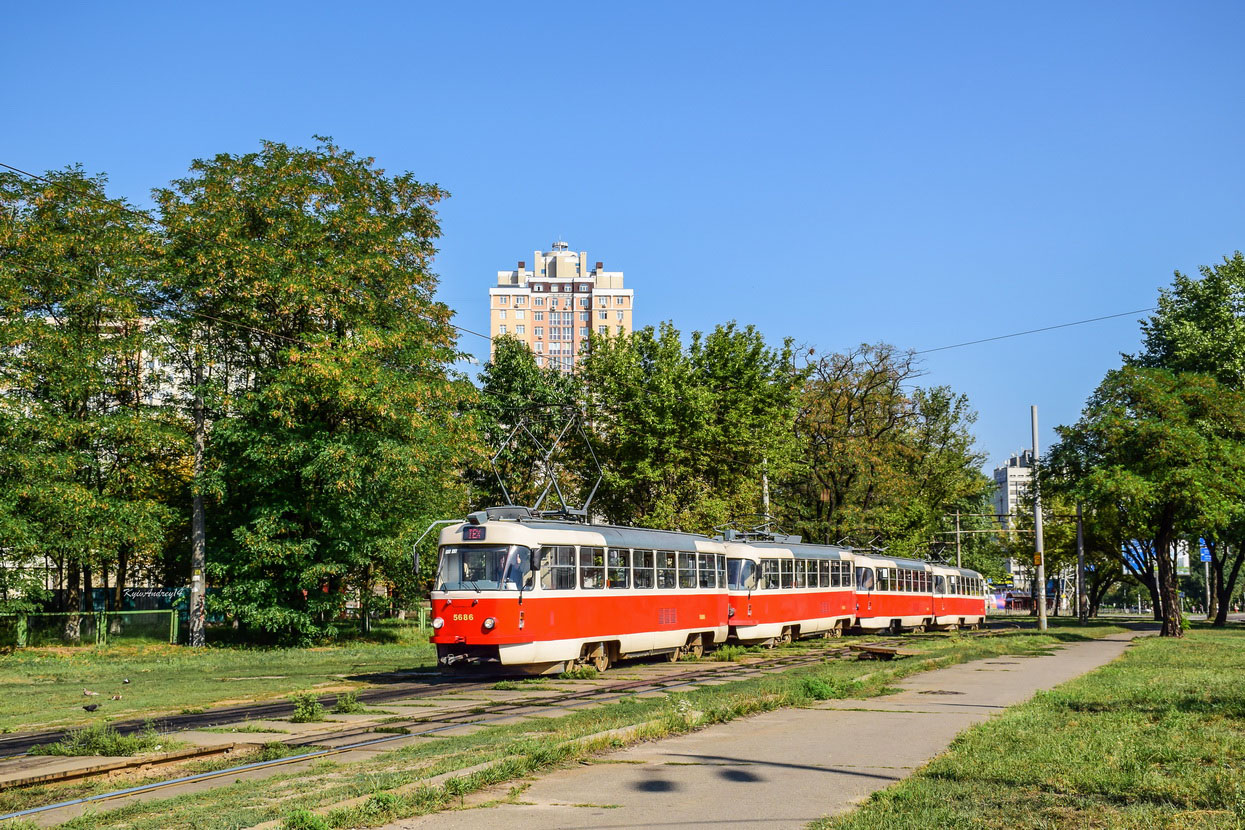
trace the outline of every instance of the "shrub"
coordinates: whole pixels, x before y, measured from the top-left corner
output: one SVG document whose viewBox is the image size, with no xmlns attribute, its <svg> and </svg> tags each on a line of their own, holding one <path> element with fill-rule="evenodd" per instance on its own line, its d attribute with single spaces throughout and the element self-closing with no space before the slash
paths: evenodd
<svg viewBox="0 0 1245 830">
<path fill-rule="evenodd" d="M 284 818 L 282 826 L 283 830 L 331 830 L 329 823 L 323 817 L 304 809 L 300 809 L 292 812 Z"/>
<path fill-rule="evenodd" d="M 340 693 L 331 711 L 333 714 L 349 714 L 363 712 L 365 709 L 364 705 L 359 701 L 357 693 L 352 691 Z"/>
<path fill-rule="evenodd" d="M 324 721 L 324 708 L 313 693 L 295 693 L 288 698 L 294 703 L 294 712 L 289 721 L 295 723 L 308 723 Z"/>
<path fill-rule="evenodd" d="M 173 748 L 181 743 L 163 739 L 149 721 L 143 731 L 132 735 L 123 735 L 108 724 L 100 723 L 71 732 L 59 742 L 32 747 L 28 752 L 32 755 L 83 756 L 130 756 L 144 752 Z"/>
<path fill-rule="evenodd" d="M 565 671 L 557 676 L 561 679 L 596 679 L 599 675 L 596 669 L 590 666 L 578 666 Z"/>
</svg>

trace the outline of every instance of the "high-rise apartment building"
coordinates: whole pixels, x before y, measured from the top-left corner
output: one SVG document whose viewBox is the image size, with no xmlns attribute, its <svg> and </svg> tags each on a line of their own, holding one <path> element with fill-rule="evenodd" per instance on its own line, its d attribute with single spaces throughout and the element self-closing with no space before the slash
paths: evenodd
<svg viewBox="0 0 1245 830">
<path fill-rule="evenodd" d="M 1025 450 L 1018 454 L 1013 454 L 1005 465 L 994 469 L 995 491 L 992 500 L 995 513 L 1004 529 L 1010 526 L 1010 517 L 1031 507 L 1024 503 L 1032 485 L 1033 467 L 1033 455 L 1031 451 Z"/>
<path fill-rule="evenodd" d="M 603 263 L 598 261 L 589 270 L 587 252 L 572 252 L 566 243 L 559 241 L 547 252 L 535 251 L 530 269 L 526 261 L 518 261 L 516 269 L 498 271 L 496 287 L 490 289 L 490 336 L 510 335 L 529 345 L 539 364 L 573 372 L 581 350 L 592 334 L 615 336 L 632 332 L 633 290 L 623 288 L 623 271 L 604 271 Z"/>
</svg>

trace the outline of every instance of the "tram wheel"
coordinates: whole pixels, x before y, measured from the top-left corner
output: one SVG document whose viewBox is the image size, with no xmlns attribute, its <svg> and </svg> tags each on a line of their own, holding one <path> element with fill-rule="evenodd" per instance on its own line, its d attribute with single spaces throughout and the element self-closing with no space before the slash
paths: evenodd
<svg viewBox="0 0 1245 830">
<path fill-rule="evenodd" d="M 836 624 L 825 634 L 829 638 L 840 638 L 843 633 L 843 629 L 840 624 Z"/>
<path fill-rule="evenodd" d="M 684 653 L 684 649 L 680 647 L 666 653 L 666 657 L 667 661 L 672 663 L 677 662 L 681 659 Z"/>
<path fill-rule="evenodd" d="M 946 626 L 944 630 L 951 632 L 957 631 L 959 629 L 959 625 L 954 623 Z"/>
<path fill-rule="evenodd" d="M 920 634 L 925 632 L 926 628 L 925 624 L 920 624 L 912 627 L 912 633 Z"/>
<path fill-rule="evenodd" d="M 775 645 L 785 646 L 791 643 L 793 639 L 791 627 L 784 627 L 781 632 L 781 633 L 775 640 Z"/>
<path fill-rule="evenodd" d="M 900 621 L 896 619 L 892 621 L 890 628 L 890 633 L 893 635 L 899 635 L 903 633 L 903 629 Z"/>
<path fill-rule="evenodd" d="M 591 665 L 600 673 L 606 672 L 610 665 L 610 657 L 608 647 L 604 644 L 600 644 L 592 654 L 590 660 Z"/>
<path fill-rule="evenodd" d="M 697 636 L 686 647 L 686 652 L 695 658 L 701 658 L 704 653 L 704 647 L 702 637 Z"/>
</svg>

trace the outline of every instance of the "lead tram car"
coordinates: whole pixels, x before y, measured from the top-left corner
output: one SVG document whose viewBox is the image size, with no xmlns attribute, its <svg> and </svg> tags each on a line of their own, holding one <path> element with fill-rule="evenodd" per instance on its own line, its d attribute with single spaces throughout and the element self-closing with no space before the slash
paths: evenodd
<svg viewBox="0 0 1245 830">
<path fill-rule="evenodd" d="M 622 658 L 660 655 L 674 661 L 686 653 L 697 655 L 728 636 L 725 550 L 721 542 L 693 534 L 572 522 L 540 517 L 525 508 L 506 507 L 483 510 L 441 531 L 439 567 L 432 596 L 433 636 L 441 666 L 450 669 L 478 668 L 536 674 L 557 672 L 588 664 L 601 671 Z"/>
</svg>

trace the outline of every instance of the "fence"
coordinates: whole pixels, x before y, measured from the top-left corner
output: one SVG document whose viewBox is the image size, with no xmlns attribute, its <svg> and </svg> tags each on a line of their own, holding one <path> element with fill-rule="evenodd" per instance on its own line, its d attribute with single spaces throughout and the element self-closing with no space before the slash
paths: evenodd
<svg viewBox="0 0 1245 830">
<path fill-rule="evenodd" d="M 93 612 L 51 612 L 0 614 L 0 646 L 13 648 L 55 646 L 104 645 L 116 643 L 178 643 L 178 616 L 176 610 L 152 610 L 147 611 Z"/>
</svg>

